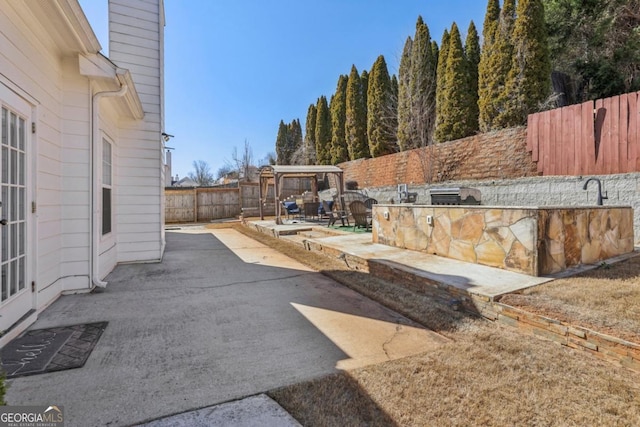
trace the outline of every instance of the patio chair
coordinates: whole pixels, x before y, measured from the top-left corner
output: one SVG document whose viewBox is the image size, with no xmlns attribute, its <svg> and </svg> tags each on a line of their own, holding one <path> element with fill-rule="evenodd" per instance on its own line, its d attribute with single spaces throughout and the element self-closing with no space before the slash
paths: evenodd
<svg viewBox="0 0 640 427">
<path fill-rule="evenodd" d="M 345 225 L 345 219 L 346 221 L 346 225 L 349 226 L 348 216 L 346 212 L 341 210 L 336 210 L 332 209 L 332 205 L 330 205 L 328 201 L 322 201 L 322 205 L 326 214 L 329 218 L 328 227 L 335 224 L 336 220 L 340 219 L 343 226 Z"/>
<path fill-rule="evenodd" d="M 370 217 L 367 212 L 367 207 L 363 201 L 354 201 L 349 204 L 349 209 L 354 220 L 354 232 L 357 227 L 364 227 L 367 232 L 371 226 Z"/>
<path fill-rule="evenodd" d="M 285 209 L 287 213 L 287 218 L 291 218 L 289 217 L 295 215 L 300 215 L 301 211 L 296 202 L 292 201 L 286 201 L 282 202 L 282 204 Z"/>
<path fill-rule="evenodd" d="M 364 200 L 364 203 L 367 208 L 367 209 L 371 210 L 373 205 L 376 204 L 378 204 L 378 202 L 376 199 L 372 198 L 368 198 Z"/>
<path fill-rule="evenodd" d="M 320 203 L 318 202 L 311 201 L 309 202 L 304 202 L 303 207 L 303 214 L 305 219 L 308 217 L 314 218 L 313 217 L 319 216 L 318 212 Z"/>
</svg>

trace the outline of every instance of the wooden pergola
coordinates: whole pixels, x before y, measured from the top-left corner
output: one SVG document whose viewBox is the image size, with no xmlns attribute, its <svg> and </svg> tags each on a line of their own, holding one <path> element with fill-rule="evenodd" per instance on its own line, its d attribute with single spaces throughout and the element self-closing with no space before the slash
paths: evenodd
<svg viewBox="0 0 640 427">
<path fill-rule="evenodd" d="M 318 194 L 318 178 L 323 177 L 327 174 L 332 174 L 336 176 L 338 183 L 337 190 L 339 198 L 344 191 L 343 171 L 336 166 L 320 165 L 272 165 L 261 168 L 259 182 L 260 218 L 264 220 L 263 206 L 266 201 L 266 197 L 269 183 L 274 185 L 274 195 L 276 224 L 282 224 L 281 213 L 282 209 L 281 190 L 283 186 L 283 180 L 286 178 L 304 178 L 311 179 L 313 195 L 317 198 Z"/>
</svg>

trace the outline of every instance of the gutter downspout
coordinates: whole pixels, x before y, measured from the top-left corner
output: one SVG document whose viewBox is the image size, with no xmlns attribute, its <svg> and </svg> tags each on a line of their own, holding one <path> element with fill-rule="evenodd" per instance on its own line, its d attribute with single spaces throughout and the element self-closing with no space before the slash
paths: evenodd
<svg viewBox="0 0 640 427">
<path fill-rule="evenodd" d="M 120 90 L 97 92 L 92 97 L 91 132 L 90 156 L 91 160 L 90 165 L 91 183 L 90 188 L 91 210 L 91 245 L 90 252 L 91 276 L 90 288 L 95 286 L 105 288 L 108 283 L 99 279 L 99 249 L 100 235 L 99 224 L 100 202 L 99 197 L 100 191 L 97 170 L 100 163 L 100 156 L 99 143 L 100 139 L 99 130 L 99 100 L 106 97 L 119 97 L 123 96 L 127 93 L 128 89 L 127 85 L 120 76 L 120 72 L 116 71 L 116 76 L 120 86 Z"/>
</svg>

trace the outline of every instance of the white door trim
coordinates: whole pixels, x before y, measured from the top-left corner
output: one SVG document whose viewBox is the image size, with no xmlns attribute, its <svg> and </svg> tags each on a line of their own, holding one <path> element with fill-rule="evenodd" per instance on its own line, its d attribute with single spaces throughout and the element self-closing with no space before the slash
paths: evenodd
<svg viewBox="0 0 640 427">
<path fill-rule="evenodd" d="M 35 181 L 34 171 L 35 161 L 33 150 L 35 146 L 32 131 L 32 125 L 35 114 L 35 105 L 10 88 L 0 81 L 0 110 L 7 109 L 9 118 L 13 112 L 18 118 L 18 123 L 24 119 L 24 145 L 23 150 L 18 150 L 24 152 L 24 159 L 21 164 L 24 169 L 24 184 L 18 184 L 18 188 L 24 186 L 25 193 L 22 208 L 24 212 L 24 234 L 21 241 L 24 246 L 24 287 L 13 295 L 9 296 L 7 300 L 0 302 L 0 331 L 5 331 L 22 319 L 32 310 L 37 307 L 37 292 L 32 292 L 32 282 L 35 277 L 35 259 L 37 252 L 36 245 L 37 241 L 35 233 L 35 217 L 32 211 L 32 205 Z M 9 203 L 11 200 L 3 200 L 3 203 Z M 22 162 L 18 156 L 17 164 Z M 20 197 L 19 192 L 16 199 Z"/>
</svg>

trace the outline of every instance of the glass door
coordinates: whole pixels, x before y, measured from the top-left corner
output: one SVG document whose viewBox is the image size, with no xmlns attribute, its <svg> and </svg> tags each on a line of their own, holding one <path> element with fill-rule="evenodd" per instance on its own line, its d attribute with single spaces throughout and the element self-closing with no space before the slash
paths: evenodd
<svg viewBox="0 0 640 427">
<path fill-rule="evenodd" d="M 0 322 L 0 330 L 5 330 L 32 308 L 32 300 L 27 289 L 27 207 L 27 122 L 25 118 L 0 102 L 1 107 L 0 160 L 1 169 L 0 176 L 0 308 L 1 313 Z"/>
</svg>

